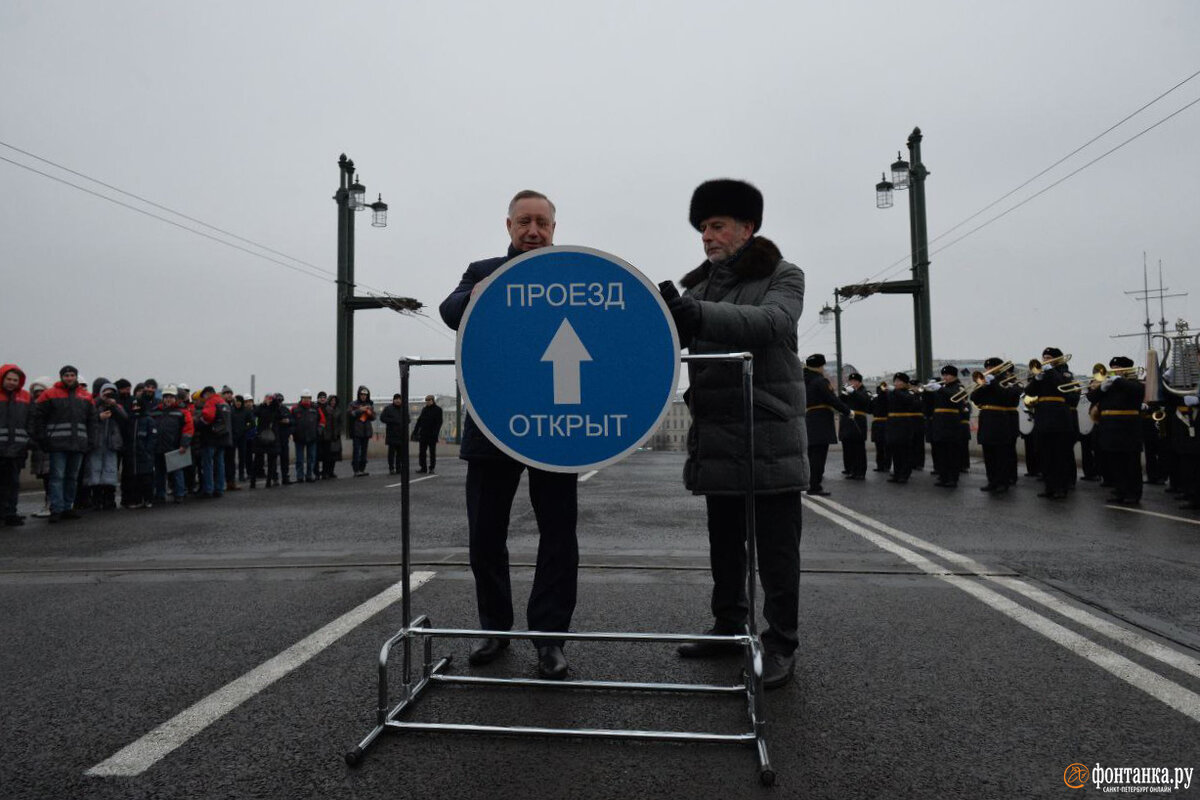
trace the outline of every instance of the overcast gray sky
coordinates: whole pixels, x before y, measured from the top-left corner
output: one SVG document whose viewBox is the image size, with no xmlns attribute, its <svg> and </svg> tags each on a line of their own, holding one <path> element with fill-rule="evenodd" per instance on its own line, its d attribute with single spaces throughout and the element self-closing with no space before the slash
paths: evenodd
<svg viewBox="0 0 1200 800">
<path fill-rule="evenodd" d="M 506 202 L 521 187 L 545 191 L 559 206 L 557 242 L 605 249 L 631 262 L 655 281 L 677 279 L 703 259 L 698 235 L 686 223 L 689 194 L 704 179 L 726 176 L 750 180 L 766 194 L 763 233 L 807 273 L 808 297 L 800 325 L 802 353 L 833 350 L 833 327 L 814 325 L 834 287 L 883 272 L 909 253 L 906 197 L 886 212 L 875 208 L 873 187 L 915 124 L 924 131 L 930 237 L 942 233 L 1199 69 L 1200 2 L 697 2 L 225 2 L 193 3 L 6 1 L 0 7 L 0 140 L 335 272 L 337 159 L 343 151 L 355 160 L 368 193 L 390 203 L 390 225 L 380 231 L 358 217 L 358 281 L 427 303 L 430 317 L 419 320 L 380 310 L 357 314 L 356 379 L 383 395 L 396 390 L 398 356 L 450 357 L 454 341 L 435 311 L 470 261 L 504 253 Z M 73 362 L 85 374 L 248 386 L 251 372 L 263 391 L 333 388 L 335 286 L 204 239 L 0 161 L 0 250 L 3 260 L 2 359 L 18 361 L 34 376 Z M 1142 342 L 1107 337 L 1140 328 L 1144 310 L 1122 292 L 1141 287 L 1143 250 L 1171 289 L 1194 294 L 1168 302 L 1166 319 L 1189 318 L 1200 298 L 1197 276 L 1200 109 L 1197 104 L 1030 203 L 931 258 L 934 358 L 1003 355 L 1022 362 L 1055 343 L 1085 366 L 1120 352 L 1142 359 Z M 846 359 L 870 373 L 909 367 L 913 359 L 910 297 L 877 296 L 847 307 L 843 316 Z M 1197 98 L 1198 77 L 933 248 L 937 248 Z M 414 391 L 453 391 L 450 369 L 432 368 L 414 378 Z M 0 156 L 112 194 L 2 146 Z"/>
</svg>

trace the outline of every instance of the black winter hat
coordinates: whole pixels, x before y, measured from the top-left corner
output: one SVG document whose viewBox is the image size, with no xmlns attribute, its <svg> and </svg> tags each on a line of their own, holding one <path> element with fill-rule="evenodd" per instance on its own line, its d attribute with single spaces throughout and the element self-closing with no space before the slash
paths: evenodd
<svg viewBox="0 0 1200 800">
<path fill-rule="evenodd" d="M 692 226 L 698 230 L 703 221 L 715 216 L 729 216 L 735 219 L 751 223 L 755 232 L 761 228 L 763 211 L 763 197 L 760 191 L 749 183 L 731 179 L 717 179 L 704 182 L 693 192 L 689 212 L 689 220 Z"/>
<path fill-rule="evenodd" d="M 848 376 L 847 380 L 856 380 L 862 382 L 863 378 L 861 374 L 856 372 L 851 372 Z"/>
<path fill-rule="evenodd" d="M 1109 363 L 1109 367 L 1118 368 L 1132 368 L 1134 364 L 1133 360 L 1124 356 L 1114 356 Z"/>
<path fill-rule="evenodd" d="M 131 383 L 128 379 L 122 378 L 118 378 L 114 383 L 118 390 L 125 388 L 129 388 L 133 385 Z"/>
<path fill-rule="evenodd" d="M 78 369 L 71 365 L 65 365 L 60 369 L 59 374 L 60 378 L 66 373 L 70 372 L 74 373 L 78 376 Z"/>
<path fill-rule="evenodd" d="M 941 375 L 949 375 L 954 377 L 958 377 L 958 367 L 951 365 L 943 366 L 940 372 Z"/>
<path fill-rule="evenodd" d="M 819 353 L 816 353 L 809 356 L 806 360 L 806 366 L 813 368 L 817 368 L 825 366 L 827 362 L 825 356 Z"/>
<path fill-rule="evenodd" d="M 893 381 L 901 381 L 905 383 L 911 383 L 909 375 L 905 373 L 901 372 L 896 372 L 893 377 Z"/>
<path fill-rule="evenodd" d="M 1001 358 L 995 357 L 990 357 L 985 360 L 983 365 L 985 369 L 990 369 L 998 366 L 1004 363 Z"/>
<path fill-rule="evenodd" d="M 1042 354 L 1044 359 L 1054 358 L 1058 358 L 1062 357 L 1063 353 L 1060 349 L 1053 347 L 1046 347 Z"/>
</svg>

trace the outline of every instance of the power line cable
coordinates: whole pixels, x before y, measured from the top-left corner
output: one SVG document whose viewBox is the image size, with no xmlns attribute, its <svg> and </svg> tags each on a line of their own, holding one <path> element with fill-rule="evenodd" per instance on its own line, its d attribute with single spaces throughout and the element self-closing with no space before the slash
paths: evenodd
<svg viewBox="0 0 1200 800">
<path fill-rule="evenodd" d="M 1142 112 L 1200 75 L 1200 69 L 1157 96 L 1058 160 L 1016 187 L 940 234 L 930 240 L 930 244 L 938 241 L 990 209 L 1074 156 Z M 911 255 L 907 255 L 877 272 L 861 282 L 870 282 L 880 275 L 893 269 L 911 259 Z"/>
<path fill-rule="evenodd" d="M 71 187 L 86 193 L 202 237 L 274 263 L 312 278 L 328 282 L 336 282 L 323 275 L 314 274 L 298 266 L 262 254 L 228 241 L 195 229 L 100 193 L 0 155 L 0 160 Z"/>
<path fill-rule="evenodd" d="M 14 151 L 151 206 L 258 248 L 329 276 L 336 283 L 336 272 L 246 238 L 111 184 L 1 140 L 0 145 Z M 139 212 L 197 234 L 216 241 L 222 241 L 191 228 L 177 224 L 129 205 L 118 202 L 105 195 L 91 191 L 77 185 L 11 160 L 3 160 L 44 176 Z M 364 283 L 356 284 L 380 296 L 395 299 L 399 296 Z M 268 258 L 273 263 L 282 263 Z"/>
</svg>

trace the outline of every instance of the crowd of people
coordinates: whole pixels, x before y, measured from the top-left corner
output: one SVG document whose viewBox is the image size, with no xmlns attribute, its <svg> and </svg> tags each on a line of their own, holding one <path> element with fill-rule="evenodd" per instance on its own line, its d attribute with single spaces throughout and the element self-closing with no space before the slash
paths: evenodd
<svg viewBox="0 0 1200 800">
<path fill-rule="evenodd" d="M 205 386 L 195 391 L 183 383 L 160 386 L 152 377 L 134 385 L 126 379 L 95 378 L 90 387 L 81 384 L 76 366 L 62 366 L 57 382 L 43 376 L 27 383 L 26 373 L 14 363 L 0 366 L 0 513 L 6 526 L 22 526 L 26 520 L 17 510 L 21 474 L 25 467 L 44 484 L 44 507 L 31 515 L 52 523 L 79 518 L 83 510 L 144 509 L 167 503 L 181 504 L 188 495 L 206 501 L 243 488 L 272 487 L 336 479 L 345 439 L 350 439 L 352 475 L 366 477 L 368 444 L 375 433 L 376 410 L 367 386 L 359 386 L 355 399 L 344 408 L 338 396 L 304 389 L 297 403 L 289 405 L 281 393 L 268 393 L 257 402 L 226 387 Z M 389 473 L 394 474 L 400 469 L 395 454 L 409 430 L 409 416 L 398 393 L 381 415 L 389 447 Z M 421 443 L 421 471 L 433 469 L 442 420 L 440 409 L 422 413 L 413 429 L 413 438 Z"/>
</svg>

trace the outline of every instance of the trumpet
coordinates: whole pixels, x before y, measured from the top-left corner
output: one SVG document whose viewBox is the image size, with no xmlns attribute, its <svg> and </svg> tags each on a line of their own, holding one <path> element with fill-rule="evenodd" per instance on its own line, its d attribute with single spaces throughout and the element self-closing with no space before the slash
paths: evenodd
<svg viewBox="0 0 1200 800">
<path fill-rule="evenodd" d="M 1070 362 L 1073 355 L 1069 353 L 1062 356 L 1049 359 L 1043 362 L 1036 358 L 1030 360 L 1028 367 L 1030 374 L 1037 374 L 1047 368 L 1061 366 Z"/>
<path fill-rule="evenodd" d="M 986 384 L 986 377 L 994 375 L 1000 375 L 1013 369 L 1013 365 L 1010 360 L 984 371 L 975 370 L 972 374 L 974 385 L 970 387 L 964 387 L 950 397 L 952 403 L 964 402 L 974 391 Z M 1011 387 L 1017 380 L 1015 374 L 1003 376 L 999 382 L 1002 387 Z"/>
</svg>

